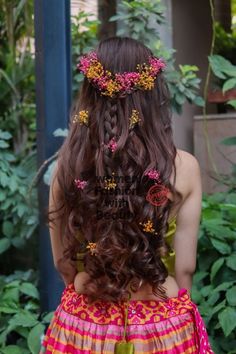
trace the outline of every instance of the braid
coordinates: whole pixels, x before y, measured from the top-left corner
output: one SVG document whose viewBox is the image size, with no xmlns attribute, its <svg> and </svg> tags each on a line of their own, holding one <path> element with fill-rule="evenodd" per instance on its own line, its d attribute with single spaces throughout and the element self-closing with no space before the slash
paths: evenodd
<svg viewBox="0 0 236 354">
<path fill-rule="evenodd" d="M 118 132 L 117 121 L 118 120 L 117 115 L 117 101 L 115 100 L 109 100 L 108 98 L 107 103 L 107 107 L 105 111 L 104 118 L 104 144 L 106 145 L 110 142 L 112 138 L 115 138 Z M 104 151 L 104 163 L 106 171 L 110 176 L 112 172 L 112 153 L 109 148 L 105 148 Z"/>
</svg>

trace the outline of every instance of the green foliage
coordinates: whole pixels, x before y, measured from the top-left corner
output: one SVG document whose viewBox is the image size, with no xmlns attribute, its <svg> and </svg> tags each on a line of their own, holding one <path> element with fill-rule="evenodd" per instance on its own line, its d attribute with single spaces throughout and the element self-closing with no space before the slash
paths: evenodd
<svg viewBox="0 0 236 354">
<path fill-rule="evenodd" d="M 164 57 L 167 62 L 167 68 L 165 73 L 171 96 L 172 107 L 177 113 L 181 113 L 183 105 L 186 101 L 200 106 L 204 106 L 204 100 L 198 95 L 200 80 L 195 73 L 199 70 L 196 66 L 184 65 L 180 65 L 176 70 L 174 66 L 173 49 L 166 49 L 160 38 L 160 26 L 165 25 L 164 8 L 160 0 L 150 1 L 152 0 L 133 0 L 129 1 L 122 1 L 118 13 L 109 20 L 114 21 L 119 21 L 120 27 L 118 31 L 118 35 L 123 35 L 132 37 L 141 41 L 151 48 L 154 54 L 160 57 Z"/>
<path fill-rule="evenodd" d="M 0 101 L 1 105 L 0 116 L 0 129 L 9 131 L 12 135 L 12 148 L 14 152 L 23 154 L 30 151 L 35 145 L 35 90 L 34 67 L 33 42 L 33 0 L 26 1 L 0 0 L 1 10 L 0 18 L 1 40 L 0 62 Z"/>
<path fill-rule="evenodd" d="M 10 144 L 13 136 L 8 132 L 0 130 L 0 168 L 1 172 L 0 177 L 0 228 L 1 232 L 0 237 L 0 255 L 12 247 L 22 250 L 26 243 L 33 234 L 38 224 L 38 217 L 36 192 L 34 189 L 30 197 L 28 194 L 28 189 L 36 169 L 36 158 L 35 153 L 31 153 L 20 160 L 13 154 L 10 148 Z M 9 268 L 9 260 L 1 260 L 2 270 Z"/>
<path fill-rule="evenodd" d="M 160 0 L 153 1 L 145 0 L 134 0 L 130 1 L 122 1 L 119 9 L 118 10 L 117 15 L 113 16 L 109 21 L 119 21 L 123 22 L 122 27 L 118 30 L 117 35 L 120 36 L 127 35 L 135 39 L 142 41 L 146 44 L 147 37 L 149 37 L 149 41 L 154 43 L 158 40 L 160 40 L 159 32 L 156 30 L 157 25 L 161 25 L 165 24 L 164 8 Z"/>
<path fill-rule="evenodd" d="M 215 41 L 214 53 L 217 54 L 224 56 L 227 60 L 234 61 L 234 64 L 236 64 L 235 60 L 236 52 L 236 33 L 235 31 L 229 32 L 231 33 L 226 32 L 220 23 L 216 22 L 215 25 L 216 38 Z"/>
<path fill-rule="evenodd" d="M 230 61 L 219 55 L 211 55 L 213 56 L 209 56 L 209 61 L 213 72 L 216 77 L 221 80 L 223 93 L 231 89 L 236 89 L 236 65 L 233 65 Z M 235 100 L 230 100 L 226 103 L 228 104 L 235 108 L 236 108 L 236 100 L 234 99 Z"/>
<path fill-rule="evenodd" d="M 2 276 L 0 278 L 0 353 L 38 353 L 39 344 L 39 338 L 36 334 L 42 333 L 46 322 L 39 317 L 39 303 L 34 272 L 15 271 L 15 269 L 29 269 L 37 264 L 37 248 L 36 230 L 38 223 L 38 212 L 36 190 L 34 188 L 29 196 L 29 187 L 36 172 L 36 140 L 34 59 L 33 34 L 33 0 L 0 0 L 0 23 L 1 41 L 0 64 L 0 180 L 0 267 Z"/>
<path fill-rule="evenodd" d="M 20 353 L 25 354 L 29 353 L 38 354 L 40 349 L 41 341 L 46 326 L 49 322 L 52 314 L 44 314 L 40 315 L 39 298 L 39 293 L 35 285 L 35 272 L 30 270 L 26 272 L 20 272 L 18 271 L 8 277 L 0 276 L 0 351 L 7 354 L 12 353 Z"/>
<path fill-rule="evenodd" d="M 197 271 L 194 277 L 194 282 L 192 296 L 194 301 L 199 305 L 199 309 L 206 323 L 215 354 L 219 354 L 228 353 L 234 350 L 236 346 L 236 342 L 234 334 L 236 329 L 236 281 L 235 277 L 236 263 L 236 194 L 232 192 L 230 193 L 218 193 L 211 196 L 205 196 L 203 203 L 203 207 L 202 218 L 198 248 L 198 262 Z"/>
<path fill-rule="evenodd" d="M 76 16 L 72 16 L 71 28 L 72 48 L 72 72 L 73 80 L 72 89 L 75 94 L 77 92 L 83 79 L 83 75 L 77 72 L 76 65 L 80 56 L 94 48 L 97 42 L 97 33 L 99 22 L 98 20 L 93 20 L 89 19 L 94 15 L 80 11 Z"/>
</svg>

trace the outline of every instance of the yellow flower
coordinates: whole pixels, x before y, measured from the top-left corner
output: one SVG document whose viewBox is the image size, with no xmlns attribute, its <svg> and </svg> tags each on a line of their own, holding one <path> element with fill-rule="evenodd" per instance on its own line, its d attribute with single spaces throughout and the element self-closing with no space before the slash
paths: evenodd
<svg viewBox="0 0 236 354">
<path fill-rule="evenodd" d="M 72 122 L 75 123 L 79 123 L 80 125 L 83 124 L 87 125 L 88 123 L 88 111 L 84 110 L 83 110 L 81 111 L 80 111 L 78 115 L 76 115 L 78 114 L 74 115 Z"/>
<path fill-rule="evenodd" d="M 85 248 L 89 249 L 91 254 L 94 255 L 96 254 L 96 243 L 90 242 L 89 242 L 88 246 Z"/>
<path fill-rule="evenodd" d="M 90 79 L 100 78 L 103 74 L 104 73 L 103 68 L 101 64 L 102 63 L 100 63 L 96 61 L 97 62 L 95 62 L 90 66 L 89 67 L 86 74 L 87 78 Z"/>
<path fill-rule="evenodd" d="M 103 188 L 110 190 L 110 189 L 114 189 L 117 185 L 113 177 L 112 180 L 110 177 L 109 179 L 105 179 L 105 187 Z"/>
<path fill-rule="evenodd" d="M 142 72 L 140 75 L 140 77 L 138 83 L 138 87 L 139 85 L 142 89 L 147 90 L 151 90 L 154 86 L 154 76 L 153 78 L 150 74 L 146 72 Z"/>
<path fill-rule="evenodd" d="M 135 124 L 140 122 L 139 112 L 138 111 L 133 109 L 132 112 L 132 113 L 129 119 L 129 127 L 132 128 L 133 128 Z"/>
<path fill-rule="evenodd" d="M 141 223 L 139 224 L 143 226 L 143 231 L 149 233 L 153 233 L 157 234 L 158 233 L 154 231 L 156 230 L 153 228 L 153 223 L 149 218 L 148 221 L 144 223 L 139 222 Z"/>
<path fill-rule="evenodd" d="M 119 92 L 120 89 L 120 85 L 115 81 L 117 80 L 110 79 L 107 84 L 106 89 L 106 91 L 102 93 L 103 95 L 112 97 L 115 94 L 113 93 Z"/>
</svg>

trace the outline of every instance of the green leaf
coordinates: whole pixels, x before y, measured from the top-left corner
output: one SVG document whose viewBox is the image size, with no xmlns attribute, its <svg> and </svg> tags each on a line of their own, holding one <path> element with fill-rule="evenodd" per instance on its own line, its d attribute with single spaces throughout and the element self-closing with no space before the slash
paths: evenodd
<svg viewBox="0 0 236 354">
<path fill-rule="evenodd" d="M 208 57 L 210 62 L 211 68 L 213 72 L 217 77 L 222 79 L 226 79 L 226 75 L 222 72 L 222 65 L 223 67 L 224 62 L 224 58 L 218 55 L 213 55 Z M 223 64 L 222 63 L 223 61 Z"/>
<path fill-rule="evenodd" d="M 0 182 L 4 188 L 5 187 L 8 185 L 9 179 L 6 173 L 3 173 L 1 170 L 0 178 Z"/>
<path fill-rule="evenodd" d="M 12 301 L 1 301 L 0 306 L 0 313 L 3 312 L 1 313 L 11 314 L 16 313 L 20 310 L 19 309 L 16 303 Z"/>
<path fill-rule="evenodd" d="M 236 109 L 236 100 L 235 99 L 233 100 L 229 100 L 227 103 L 227 104 L 232 106 L 232 107 Z"/>
<path fill-rule="evenodd" d="M 53 317 L 54 313 L 55 312 L 50 312 L 44 316 L 42 321 L 44 322 L 42 323 L 50 323 Z"/>
<path fill-rule="evenodd" d="M 214 292 L 224 291 L 233 285 L 233 281 L 227 281 L 229 282 L 224 282 L 215 288 L 213 291 Z"/>
<path fill-rule="evenodd" d="M 25 353 L 24 349 L 16 345 L 11 345 L 7 346 L 3 348 L 1 348 L 1 353 L 4 354 L 25 354 Z"/>
<path fill-rule="evenodd" d="M 32 327 L 39 323 L 38 322 L 35 316 L 29 312 L 25 310 L 21 310 L 20 312 L 15 315 L 10 319 L 9 324 L 14 326 L 15 327 L 19 326 L 28 327 Z"/>
<path fill-rule="evenodd" d="M 235 309 L 231 307 L 228 307 L 223 310 L 223 311 L 219 313 L 218 318 L 222 329 L 226 337 L 230 335 L 231 332 L 235 329 L 236 325 L 236 311 Z"/>
<path fill-rule="evenodd" d="M 231 253 L 231 249 L 229 245 L 225 242 L 213 239 L 211 239 L 211 242 L 212 244 L 217 250 L 218 251 L 222 254 L 227 254 Z"/>
<path fill-rule="evenodd" d="M 227 300 L 230 306 L 236 306 L 236 286 L 231 287 L 233 288 L 227 290 L 226 295 Z"/>
<path fill-rule="evenodd" d="M 232 254 L 226 258 L 226 265 L 233 270 L 236 270 L 236 254 L 234 254 L 236 253 Z"/>
<path fill-rule="evenodd" d="M 11 242 L 14 247 L 19 248 L 23 248 L 25 245 L 25 239 L 22 238 L 17 236 L 18 237 L 15 237 L 11 238 Z"/>
<path fill-rule="evenodd" d="M 224 298 L 224 300 L 215 306 L 213 308 L 211 314 L 212 316 L 216 313 L 220 311 L 221 309 L 225 308 L 226 301 Z"/>
<path fill-rule="evenodd" d="M 207 302 L 210 306 L 214 306 L 217 301 L 218 301 L 220 297 L 220 293 L 215 293 L 217 292 L 210 294 L 209 295 L 209 296 L 207 300 Z"/>
<path fill-rule="evenodd" d="M 37 299 L 38 301 L 39 297 L 39 293 L 37 289 L 32 283 L 26 282 L 24 284 L 23 282 L 20 288 L 20 290 L 22 293 L 32 297 L 33 298 Z"/>
<path fill-rule="evenodd" d="M 11 244 L 10 240 L 7 238 L 2 238 L 4 239 L 0 239 L 0 254 L 4 253 L 6 250 L 10 248 Z"/>
<path fill-rule="evenodd" d="M 5 131 L 2 131 L 0 128 L 0 139 L 7 140 L 9 140 L 12 136 L 9 132 Z"/>
<path fill-rule="evenodd" d="M 27 341 L 28 346 L 31 351 L 32 354 L 38 354 L 40 350 L 41 344 L 41 337 L 44 333 L 45 327 L 43 324 L 39 323 L 34 327 L 32 328 L 29 334 Z"/>
<path fill-rule="evenodd" d="M 207 297 L 209 295 L 212 290 L 212 285 L 209 285 L 202 287 L 200 291 L 201 291 L 201 294 L 205 297 Z"/>
<path fill-rule="evenodd" d="M 222 266 L 224 263 L 225 258 L 224 260 L 224 258 L 220 258 L 216 261 L 215 261 L 211 268 L 210 279 L 211 277 L 211 282 L 212 282 L 216 274 Z"/>
<path fill-rule="evenodd" d="M 193 281 L 197 286 L 197 282 L 198 283 L 208 275 L 208 272 L 204 271 L 198 271 L 194 274 Z"/>
<path fill-rule="evenodd" d="M 232 136 L 234 137 L 229 137 L 224 139 L 224 140 L 221 141 L 221 143 L 228 146 L 235 145 L 236 145 L 236 136 Z"/>
<path fill-rule="evenodd" d="M 236 78 L 232 78 L 228 80 L 224 83 L 223 88 L 223 93 L 224 93 L 229 90 L 235 87 L 236 87 Z"/>
<path fill-rule="evenodd" d="M 17 287 L 9 287 L 8 289 L 6 285 L 5 290 L 2 296 L 2 299 L 7 302 L 13 302 L 18 303 L 19 301 L 19 288 Z"/>
<path fill-rule="evenodd" d="M 12 223 L 6 220 L 6 221 L 3 222 L 2 226 L 3 234 L 8 237 L 11 237 L 13 235 L 14 231 L 14 227 Z"/>
<path fill-rule="evenodd" d="M 196 106 L 204 107 L 205 103 L 204 99 L 202 97 L 198 96 L 196 98 L 195 97 L 193 101 L 194 103 L 194 104 L 198 105 Z"/>
<path fill-rule="evenodd" d="M 3 140 L 0 140 L 0 148 L 3 148 L 4 149 L 9 147 L 9 144 Z"/>
<path fill-rule="evenodd" d="M 224 77 L 216 75 L 220 72 L 220 74 L 226 73 L 227 74 L 230 76 L 235 76 L 236 74 L 236 68 L 230 61 L 219 55 L 213 55 L 209 57 L 209 59 L 212 69 L 216 76 L 217 76 L 220 78 L 224 78 Z"/>
<path fill-rule="evenodd" d="M 27 339 L 29 334 L 29 328 L 25 328 L 25 327 L 20 326 L 15 328 L 14 327 L 14 331 L 24 338 Z"/>
</svg>

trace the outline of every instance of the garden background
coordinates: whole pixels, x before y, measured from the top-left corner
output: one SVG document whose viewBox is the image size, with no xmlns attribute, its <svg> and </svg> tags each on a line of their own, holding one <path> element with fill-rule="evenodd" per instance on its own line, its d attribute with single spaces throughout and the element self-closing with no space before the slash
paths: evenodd
<svg viewBox="0 0 236 354">
<path fill-rule="evenodd" d="M 216 168 L 209 133 L 207 128 L 208 112 L 233 115 L 236 107 L 236 30 L 235 26 L 236 1 L 223 1 L 230 4 L 230 25 L 220 20 L 219 1 L 206 1 L 205 5 L 209 14 L 210 41 L 209 50 L 205 55 L 208 65 L 202 83 L 198 76 L 198 68 L 194 62 L 177 65 L 175 60 L 177 54 L 169 45 L 162 34 L 169 30 L 166 17 L 165 1 L 153 0 L 122 0 L 117 2 L 97 1 L 72 1 L 71 31 L 72 51 L 72 83 L 73 99 L 77 94 L 82 78 L 76 71 L 76 63 L 80 55 L 94 47 L 99 39 L 115 34 L 131 36 L 142 41 L 152 49 L 155 54 L 165 58 L 168 68 L 165 73 L 171 94 L 175 123 L 180 119 L 187 102 L 197 108 L 201 112 L 208 157 L 214 173 L 210 177 L 214 179 L 217 192 L 204 194 L 201 224 L 199 233 L 198 260 L 192 294 L 193 299 L 198 305 L 207 326 L 211 342 L 215 353 L 236 353 L 236 274 L 236 163 L 230 159 L 231 173 L 226 173 Z M 34 17 L 34 4 L 32 0 L 0 0 L 0 31 L 1 35 L 0 50 L 0 250 L 0 353 L 11 354 L 39 353 L 40 341 L 52 314 L 41 310 L 46 306 L 40 306 L 39 266 L 40 262 L 39 245 L 39 206 L 37 189 L 40 184 L 48 185 L 54 156 L 44 163 L 43 168 L 37 165 L 35 69 Z M 234 148 L 236 141 L 235 135 L 225 136 L 222 124 L 223 134 L 218 146 L 224 145 L 226 150 Z M 67 133 L 65 127 L 60 125 L 51 137 L 52 143 L 57 139 L 61 140 Z M 221 94 L 221 99 L 213 107 L 209 96 L 216 92 Z M 90 2 L 90 13 L 81 10 Z M 95 3 L 98 8 L 98 16 L 94 9 Z"/>
</svg>

